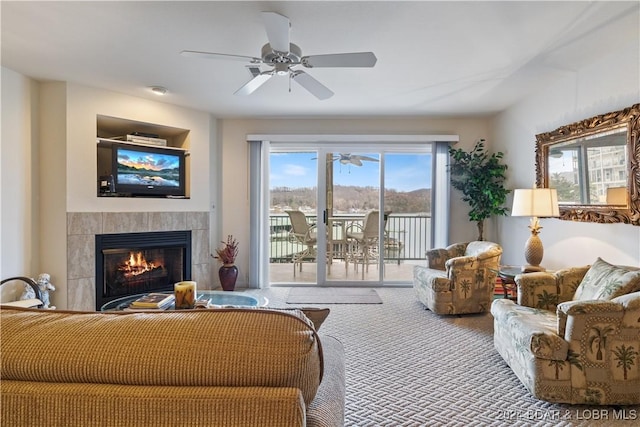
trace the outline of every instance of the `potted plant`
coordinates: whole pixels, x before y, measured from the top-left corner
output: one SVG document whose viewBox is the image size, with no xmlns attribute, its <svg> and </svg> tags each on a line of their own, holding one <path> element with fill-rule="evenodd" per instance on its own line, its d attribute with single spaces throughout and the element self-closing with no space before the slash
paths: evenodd
<svg viewBox="0 0 640 427">
<path fill-rule="evenodd" d="M 507 215 L 508 209 L 503 206 L 510 191 L 503 186 L 506 179 L 505 173 L 508 166 L 500 163 L 503 156 L 502 151 L 490 155 L 484 148 L 485 139 L 480 139 L 470 152 L 450 147 L 449 152 L 451 160 L 450 169 L 452 186 L 463 193 L 462 200 L 470 205 L 469 219 L 476 222 L 479 234 L 478 240 L 484 240 L 484 220 L 494 215 Z"/>
<path fill-rule="evenodd" d="M 226 242 L 222 241 L 223 246 L 219 248 L 216 248 L 216 254 L 214 258 L 219 260 L 222 264 L 219 270 L 219 277 L 222 288 L 226 291 L 234 291 L 238 274 L 238 270 L 235 264 L 235 260 L 238 254 L 238 242 L 232 235 L 228 235 Z"/>
</svg>

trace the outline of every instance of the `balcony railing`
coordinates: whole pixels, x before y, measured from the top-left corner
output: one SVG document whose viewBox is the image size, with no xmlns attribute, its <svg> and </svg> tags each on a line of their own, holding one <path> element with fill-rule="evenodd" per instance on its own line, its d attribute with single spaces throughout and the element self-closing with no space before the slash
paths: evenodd
<svg viewBox="0 0 640 427">
<path fill-rule="evenodd" d="M 431 235 L 431 214 L 392 214 L 387 217 L 385 228 L 384 247 L 384 262 L 400 262 L 404 260 L 424 260 L 426 251 L 430 249 Z M 293 254 L 304 249 L 304 247 L 290 238 L 289 233 L 291 226 L 288 214 L 270 214 L 269 220 L 270 232 L 270 263 L 289 263 Z M 340 258 L 344 252 L 341 247 L 342 243 L 334 243 L 333 252 L 335 258 Z M 365 218 L 361 215 L 353 215 L 353 219 L 348 218 L 350 223 L 362 225 Z M 317 220 L 316 215 L 307 215 L 307 222 L 314 225 Z M 343 227 L 338 224 L 333 224 L 336 229 L 332 232 L 340 238 L 341 231 L 336 227 Z"/>
</svg>

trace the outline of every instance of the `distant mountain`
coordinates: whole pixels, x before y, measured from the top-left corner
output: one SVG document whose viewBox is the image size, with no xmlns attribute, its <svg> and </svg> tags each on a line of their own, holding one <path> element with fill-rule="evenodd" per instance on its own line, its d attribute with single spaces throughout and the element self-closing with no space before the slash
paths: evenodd
<svg viewBox="0 0 640 427">
<path fill-rule="evenodd" d="M 346 186 L 334 185 L 333 200 L 334 212 L 363 212 L 378 206 L 379 195 L 378 189 L 373 187 Z M 393 190 L 385 190 L 385 210 L 395 213 L 414 213 L 431 211 L 431 189 L 421 189 L 408 192 Z M 300 209 L 305 210 L 316 207 L 316 187 L 298 188 L 278 187 L 271 190 L 271 206 L 289 209 Z"/>
</svg>

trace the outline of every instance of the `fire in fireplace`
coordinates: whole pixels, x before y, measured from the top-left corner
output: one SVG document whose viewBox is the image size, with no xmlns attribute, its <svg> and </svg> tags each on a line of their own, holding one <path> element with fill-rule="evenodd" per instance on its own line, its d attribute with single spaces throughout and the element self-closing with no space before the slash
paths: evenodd
<svg viewBox="0 0 640 427">
<path fill-rule="evenodd" d="M 96 235 L 96 309 L 99 310 L 102 305 L 114 299 L 126 296 L 150 292 L 171 291 L 175 282 L 191 279 L 191 231 L 133 233 Z"/>
</svg>

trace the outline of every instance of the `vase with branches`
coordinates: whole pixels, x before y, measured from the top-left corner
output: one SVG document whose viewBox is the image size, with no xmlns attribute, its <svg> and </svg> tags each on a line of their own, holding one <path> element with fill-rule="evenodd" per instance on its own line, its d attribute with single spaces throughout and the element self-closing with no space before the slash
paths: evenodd
<svg viewBox="0 0 640 427">
<path fill-rule="evenodd" d="M 485 139 L 480 139 L 469 153 L 461 149 L 449 148 L 451 183 L 454 188 L 462 192 L 462 199 L 470 206 L 469 219 L 477 223 L 478 233 L 478 240 L 484 240 L 484 220 L 494 215 L 506 216 L 509 209 L 503 206 L 506 201 L 506 196 L 511 191 L 504 187 L 508 165 L 501 163 L 504 153 L 500 152 L 489 154 L 484 148 Z"/>
<path fill-rule="evenodd" d="M 235 263 L 236 258 L 238 254 L 238 242 L 232 235 L 228 235 L 226 241 L 222 241 L 223 246 L 216 249 L 216 256 L 212 255 L 214 258 L 219 260 L 222 264 L 219 270 L 219 277 L 222 288 L 226 291 L 234 291 L 238 273 L 238 269 Z"/>
<path fill-rule="evenodd" d="M 228 235 L 227 241 L 220 241 L 224 245 L 221 247 L 216 249 L 216 254 L 214 258 L 219 260 L 223 265 L 235 265 L 235 260 L 238 254 L 238 243 L 236 239 L 232 235 Z"/>
</svg>

